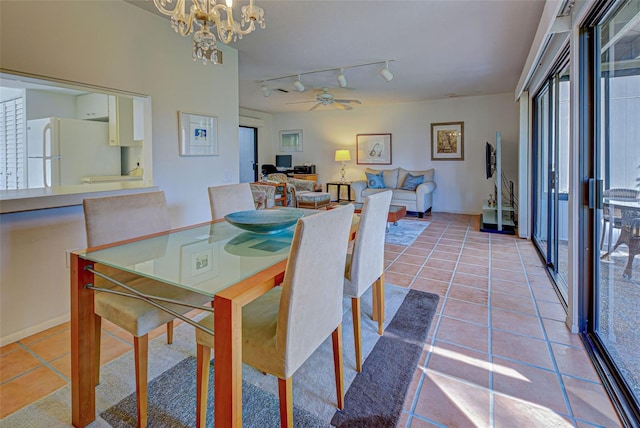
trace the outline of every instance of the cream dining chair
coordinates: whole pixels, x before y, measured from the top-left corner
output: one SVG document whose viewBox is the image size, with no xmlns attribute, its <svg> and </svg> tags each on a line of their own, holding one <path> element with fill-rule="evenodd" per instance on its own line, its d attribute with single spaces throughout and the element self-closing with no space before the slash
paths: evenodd
<svg viewBox="0 0 640 428">
<path fill-rule="evenodd" d="M 89 248 L 169 230 L 170 222 L 164 191 L 128 195 L 87 199 L 83 201 L 87 243 Z M 171 345 L 173 336 L 173 316 L 139 299 L 96 291 L 94 298 L 95 326 L 95 383 L 99 384 L 100 368 L 100 357 L 101 319 L 105 318 L 128 332 L 134 336 L 134 349 L 138 427 L 144 427 L 147 423 L 147 394 L 148 333 L 164 324 L 167 324 L 167 342 Z M 211 297 L 187 291 L 132 274 L 120 271 L 101 265 L 96 265 L 95 269 L 143 293 L 199 305 L 211 302 Z M 115 289 L 127 293 L 131 293 L 96 275 L 94 281 L 95 287 Z M 168 303 L 168 307 L 181 314 L 188 312 L 192 308 Z"/>
<path fill-rule="evenodd" d="M 297 370 L 328 337 L 332 335 L 337 395 L 337 407 L 342 410 L 344 397 L 342 354 L 342 331 L 341 333 L 344 266 L 354 210 L 353 204 L 301 218 L 296 226 L 283 283 L 244 307 L 242 312 L 243 362 L 261 371 L 278 377 L 281 427 L 293 427 L 292 376 Z M 198 329 L 196 333 L 198 366 L 197 387 L 197 427 L 205 426 L 210 351 L 214 344 L 214 337 Z M 213 329 L 213 316 L 209 315 L 200 322 L 208 328 Z"/>
<path fill-rule="evenodd" d="M 378 333 L 382 336 L 384 327 L 384 247 L 388 213 L 392 195 L 392 191 L 383 191 L 366 197 L 362 208 L 361 217 L 352 252 L 347 255 L 345 270 L 344 287 L 344 296 L 351 297 L 356 359 L 356 369 L 359 373 L 362 369 L 360 297 L 375 283 L 374 291 L 378 305 L 374 305 L 374 319 L 378 319 Z"/>
<path fill-rule="evenodd" d="M 227 214 L 235 212 L 255 209 L 255 205 L 252 192 L 249 183 L 241 183 L 237 184 L 218 186 L 208 188 L 211 212 L 213 220 L 224 218 Z"/>
</svg>

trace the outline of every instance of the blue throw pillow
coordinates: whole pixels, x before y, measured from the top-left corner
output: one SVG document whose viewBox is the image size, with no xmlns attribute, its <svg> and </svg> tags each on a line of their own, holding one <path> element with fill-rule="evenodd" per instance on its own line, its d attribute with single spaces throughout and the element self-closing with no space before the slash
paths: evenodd
<svg viewBox="0 0 640 428">
<path fill-rule="evenodd" d="M 383 172 L 376 174 L 366 172 L 368 187 L 374 189 L 384 189 L 385 187 L 383 176 Z"/>
<path fill-rule="evenodd" d="M 422 184 L 424 181 L 424 175 L 414 176 L 413 175 L 409 173 L 406 178 L 403 185 L 400 189 L 403 190 L 415 191 L 418 185 Z"/>
</svg>

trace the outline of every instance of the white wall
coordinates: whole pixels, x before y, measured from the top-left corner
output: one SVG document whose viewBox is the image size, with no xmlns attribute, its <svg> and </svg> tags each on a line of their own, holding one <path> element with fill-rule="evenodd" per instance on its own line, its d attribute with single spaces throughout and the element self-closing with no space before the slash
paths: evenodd
<svg viewBox="0 0 640 428">
<path fill-rule="evenodd" d="M 153 172 L 154 184 L 166 192 L 173 227 L 204 221 L 211 218 L 206 187 L 238 180 L 238 84 L 237 51 L 223 46 L 224 66 L 204 66 L 191 60 L 191 40 L 174 34 L 168 21 L 127 3 L 111 1 L 93 2 L 61 1 L 45 2 L 0 2 L 0 64 L 2 68 L 115 89 L 150 95 L 152 103 Z M 69 271 L 65 263 L 65 250 L 85 246 L 85 233 L 81 206 L 0 215 L 1 266 L 0 279 L 0 345 L 68 319 L 69 309 Z M 219 157 L 179 157 L 178 152 L 177 111 L 213 114 L 218 117 Z"/>
<path fill-rule="evenodd" d="M 476 214 L 481 212 L 482 203 L 493 190 L 494 181 L 485 179 L 485 141 L 495 144 L 495 131 L 502 131 L 503 169 L 517 190 L 518 154 L 518 134 L 519 108 L 511 93 L 497 95 L 455 98 L 451 99 L 370 107 L 357 106 L 351 111 L 335 110 L 274 114 L 271 138 L 274 156 L 278 151 L 279 130 L 303 129 L 303 152 L 293 153 L 293 164 L 316 163 L 320 183 L 339 179 L 340 164 L 334 161 L 335 149 L 350 149 L 352 161 L 346 164 L 346 176 L 348 180 L 364 180 L 364 170 L 368 165 L 356 165 L 356 133 L 392 133 L 392 165 L 378 168 L 400 168 L 420 170 L 435 167 L 435 180 L 438 186 L 434 194 L 433 211 Z M 435 123 L 464 121 L 464 161 L 431 161 L 431 149 L 430 124 Z"/>
</svg>

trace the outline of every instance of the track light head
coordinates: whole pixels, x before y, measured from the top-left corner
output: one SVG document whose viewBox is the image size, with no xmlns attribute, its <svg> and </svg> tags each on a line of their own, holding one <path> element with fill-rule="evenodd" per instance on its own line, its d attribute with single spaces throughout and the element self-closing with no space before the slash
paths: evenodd
<svg viewBox="0 0 640 428">
<path fill-rule="evenodd" d="M 380 71 L 381 76 L 388 82 L 392 80 L 394 76 L 388 67 L 388 61 L 385 61 L 385 66 Z"/>
<path fill-rule="evenodd" d="M 297 79 L 294 83 L 294 86 L 297 91 L 302 92 L 303 92 L 305 88 L 300 79 L 300 74 L 299 76 L 298 74 Z"/>
<path fill-rule="evenodd" d="M 343 71 L 343 68 L 340 68 L 339 73 L 337 76 L 337 79 L 339 86 L 343 88 L 347 86 L 347 83 L 346 78 Z"/>
<path fill-rule="evenodd" d="M 264 97 L 269 97 L 271 95 L 271 91 L 270 90 L 266 84 L 267 83 L 263 84 L 261 88 L 263 93 Z"/>
</svg>

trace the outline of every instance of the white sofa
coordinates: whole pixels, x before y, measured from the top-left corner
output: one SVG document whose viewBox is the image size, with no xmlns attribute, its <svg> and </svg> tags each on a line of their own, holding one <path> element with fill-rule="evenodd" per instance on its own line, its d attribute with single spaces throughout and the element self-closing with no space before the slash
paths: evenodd
<svg viewBox="0 0 640 428">
<path fill-rule="evenodd" d="M 432 204 L 432 192 L 436 189 L 437 185 L 434 181 L 434 169 L 430 169 L 421 171 L 412 171 L 401 168 L 397 168 L 388 170 L 375 170 L 368 168 L 365 172 L 376 174 L 383 172 L 383 176 L 385 187 L 384 189 L 377 189 L 369 188 L 367 180 L 355 181 L 351 185 L 355 198 L 355 202 L 363 202 L 364 198 L 371 194 L 391 189 L 393 194 L 391 202 L 391 205 L 404 205 L 408 211 L 417 212 L 420 218 L 423 218 L 424 214 L 431 210 Z M 409 173 L 414 176 L 424 175 L 424 182 L 416 187 L 415 191 L 400 189 L 403 185 L 407 176 Z"/>
</svg>

